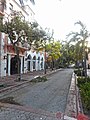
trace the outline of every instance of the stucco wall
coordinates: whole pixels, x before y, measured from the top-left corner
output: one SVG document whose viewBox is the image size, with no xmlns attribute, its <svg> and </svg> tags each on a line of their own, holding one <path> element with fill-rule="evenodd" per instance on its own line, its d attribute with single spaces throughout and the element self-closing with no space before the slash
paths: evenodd
<svg viewBox="0 0 90 120">
<path fill-rule="evenodd" d="M 6 57 L 7 55 L 4 48 L 5 42 L 5 34 L 4 33 L 0 33 L 0 76 L 6 76 Z"/>
</svg>

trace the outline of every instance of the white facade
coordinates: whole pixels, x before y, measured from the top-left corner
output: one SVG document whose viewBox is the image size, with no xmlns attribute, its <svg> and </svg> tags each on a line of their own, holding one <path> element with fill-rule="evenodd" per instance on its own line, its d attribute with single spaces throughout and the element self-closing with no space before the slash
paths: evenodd
<svg viewBox="0 0 90 120">
<path fill-rule="evenodd" d="M 23 0 L 24 4 L 22 5 L 24 6 L 21 5 L 19 0 L 6 0 L 6 9 L 4 11 L 6 19 L 8 16 L 9 18 L 10 13 L 13 13 L 13 11 L 17 11 L 22 13 L 23 17 L 25 20 L 30 22 L 34 21 L 34 17 L 35 13 L 34 12 L 30 6 L 31 6 L 31 3 L 29 2 L 24 2 L 26 0 Z"/>
<path fill-rule="evenodd" d="M 36 71 L 44 69 L 44 54 L 40 52 L 37 53 L 36 51 L 32 52 L 33 51 L 27 51 L 27 57 L 26 55 L 27 65 L 27 69 L 28 71 L 32 71 L 36 70 Z"/>
<path fill-rule="evenodd" d="M 5 49 L 4 48 L 5 40 L 4 42 L 5 38 L 5 34 L 4 33 L 0 33 L 0 76 L 6 76 L 6 54 L 8 54 L 4 51 Z"/>
<path fill-rule="evenodd" d="M 15 72 L 15 66 L 17 62 L 15 62 L 15 58 L 14 60 L 16 54 L 13 49 L 13 46 L 7 42 L 8 40 L 8 36 L 4 33 L 0 33 L 0 75 L 1 77 L 4 76 L 8 75 L 9 76 L 13 74 L 18 74 L 16 73 Z M 42 52 L 37 52 L 33 50 L 27 51 L 26 48 L 20 47 L 20 50 L 24 49 L 23 50 L 25 51 L 21 54 L 19 54 L 21 63 L 20 65 L 20 69 L 21 73 L 26 73 L 32 71 L 32 72 L 34 71 L 43 70 L 44 68 L 44 53 Z"/>
</svg>

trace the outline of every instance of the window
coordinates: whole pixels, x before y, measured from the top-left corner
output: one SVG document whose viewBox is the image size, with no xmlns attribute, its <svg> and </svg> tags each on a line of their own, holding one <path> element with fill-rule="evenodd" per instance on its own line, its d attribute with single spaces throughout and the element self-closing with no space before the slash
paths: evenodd
<svg viewBox="0 0 90 120">
<path fill-rule="evenodd" d="M 9 6 L 11 6 L 9 8 L 11 13 L 13 10 L 13 4 L 12 6 L 11 2 Z"/>
</svg>

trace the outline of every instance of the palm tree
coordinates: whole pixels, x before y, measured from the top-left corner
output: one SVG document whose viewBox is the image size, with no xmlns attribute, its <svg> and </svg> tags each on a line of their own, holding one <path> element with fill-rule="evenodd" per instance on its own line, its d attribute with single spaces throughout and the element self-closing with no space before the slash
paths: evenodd
<svg viewBox="0 0 90 120">
<path fill-rule="evenodd" d="M 85 53 L 85 43 L 88 37 L 90 37 L 90 34 L 86 28 L 86 26 L 80 21 L 79 21 L 74 24 L 76 25 L 80 25 L 81 28 L 79 32 L 72 32 L 67 35 L 67 38 L 71 37 L 70 38 L 69 42 L 71 43 L 72 42 L 76 43 L 76 54 L 80 54 L 78 55 L 82 54 L 82 60 L 84 60 L 84 64 L 83 69 L 86 70 L 86 66 L 85 63 L 86 65 L 85 60 L 85 56 L 86 58 Z M 77 53 L 77 49 L 78 47 L 78 51 Z M 80 46 L 81 43 L 82 46 Z M 80 53 L 78 52 L 81 51 Z M 80 58 L 79 56 L 78 59 Z M 78 45 L 78 46 L 77 47 L 77 45 Z M 86 75 L 86 72 L 85 73 Z"/>
</svg>

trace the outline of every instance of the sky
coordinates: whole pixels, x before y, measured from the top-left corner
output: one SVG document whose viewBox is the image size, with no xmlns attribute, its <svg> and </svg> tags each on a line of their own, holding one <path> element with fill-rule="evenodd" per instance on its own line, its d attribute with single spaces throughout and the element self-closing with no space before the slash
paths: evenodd
<svg viewBox="0 0 90 120">
<path fill-rule="evenodd" d="M 40 25 L 41 27 L 46 28 L 46 27 L 52 29 L 50 30 L 54 29 L 54 38 L 58 39 L 59 40 L 63 40 L 67 37 L 65 36 L 72 31 L 76 31 L 80 29 L 80 28 L 74 25 L 74 23 L 80 20 L 82 23 L 86 25 L 88 31 L 90 31 L 90 0 L 35 0 L 35 15 L 36 13 L 35 17 L 37 21 Z"/>
</svg>

